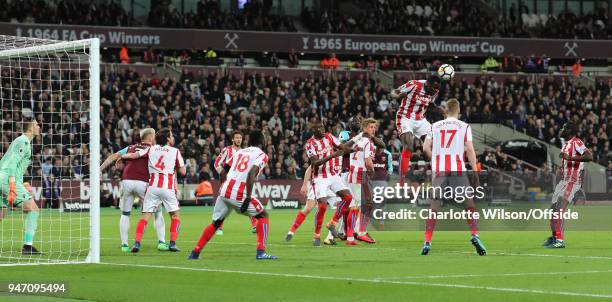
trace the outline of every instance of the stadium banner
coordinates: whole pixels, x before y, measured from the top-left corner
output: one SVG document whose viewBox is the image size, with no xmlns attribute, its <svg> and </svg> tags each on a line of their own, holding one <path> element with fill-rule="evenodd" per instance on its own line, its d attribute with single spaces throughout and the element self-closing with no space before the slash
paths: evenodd
<svg viewBox="0 0 612 302">
<path fill-rule="evenodd" d="M 32 184 L 34 200 L 39 204 L 44 203 L 51 204 L 56 200 L 61 200 L 64 207 L 67 210 L 75 209 L 80 211 L 89 209 L 90 190 L 87 182 L 75 180 L 62 180 L 64 181 L 55 182 L 48 186 L 38 181 L 34 181 Z M 299 208 L 304 199 L 299 192 L 302 185 L 302 180 L 262 180 L 254 183 L 252 196 L 258 198 L 265 204 L 273 200 L 272 207 L 277 208 Z M 110 199 L 117 200 L 121 197 L 120 181 L 102 181 L 100 186 L 102 199 Z M 188 204 L 192 201 L 195 205 L 195 190 L 198 184 L 178 184 L 177 191 L 179 200 Z M 218 192 L 220 185 L 219 181 L 212 180 L 211 184 L 214 192 Z"/>
<path fill-rule="evenodd" d="M 232 51 L 285 52 L 294 49 L 299 52 L 351 54 L 449 56 L 467 56 L 476 57 L 514 55 L 525 56 L 545 54 L 552 58 L 608 58 L 612 47 L 612 40 L 535 39 L 511 38 L 453 37 L 381 35 L 320 34 L 312 33 L 289 33 L 184 29 L 175 29 L 139 27 L 115 27 L 45 24 L 32 24 L 0 23 L 0 34 L 37 38 L 61 40 L 74 40 L 99 37 L 103 47 L 120 47 L 124 44 L 131 48 L 145 48 L 150 46 L 156 49 L 205 49 L 210 47 L 216 50 Z"/>
<path fill-rule="evenodd" d="M 283 199 L 270 199 L 268 204 L 270 204 L 271 208 L 276 209 L 299 209 L 300 207 L 300 200 L 294 199 L 287 199 L 289 200 Z"/>
</svg>

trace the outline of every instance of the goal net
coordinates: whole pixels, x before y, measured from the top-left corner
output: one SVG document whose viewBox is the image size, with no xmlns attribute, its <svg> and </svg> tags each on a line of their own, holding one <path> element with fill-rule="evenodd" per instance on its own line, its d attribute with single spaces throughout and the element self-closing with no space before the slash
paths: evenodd
<svg viewBox="0 0 612 302">
<path fill-rule="evenodd" d="M 0 35 L 0 156 L 25 160 L 31 149 L 30 163 L 25 170 L 22 183 L 20 175 L 16 175 L 16 200 L 10 205 L 7 194 L 10 189 L 8 183 L 0 183 L 2 199 L 0 203 L 4 216 L 0 223 L 0 265 L 60 263 L 99 262 L 99 60 L 99 39 L 92 39 L 66 42 Z M 19 173 L 20 168 L 15 172 L 8 172 L 9 163 L 6 159 L 0 167 L 0 182 L 8 182 L 7 173 Z M 29 147 L 9 150 L 10 145 L 16 138 L 24 142 L 24 138 L 31 139 Z M 39 134 L 31 123 L 24 123 L 34 118 L 40 127 Z M 32 135 L 23 137 L 24 128 L 31 128 Z M 33 253 L 30 245 L 42 253 Z"/>
</svg>

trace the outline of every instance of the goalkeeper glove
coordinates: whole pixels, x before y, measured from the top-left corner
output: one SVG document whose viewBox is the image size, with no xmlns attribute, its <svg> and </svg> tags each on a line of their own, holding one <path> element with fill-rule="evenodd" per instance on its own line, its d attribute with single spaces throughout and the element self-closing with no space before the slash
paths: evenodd
<svg viewBox="0 0 612 302">
<path fill-rule="evenodd" d="M 250 196 L 247 196 L 244 200 L 242 204 L 240 209 L 240 213 L 245 213 L 248 209 L 249 204 L 251 203 L 251 199 Z"/>
<path fill-rule="evenodd" d="M 15 181 L 10 181 L 9 184 L 9 190 L 8 194 L 7 199 L 9 206 L 10 207 L 12 207 L 17 198 L 16 189 L 16 185 Z"/>
</svg>

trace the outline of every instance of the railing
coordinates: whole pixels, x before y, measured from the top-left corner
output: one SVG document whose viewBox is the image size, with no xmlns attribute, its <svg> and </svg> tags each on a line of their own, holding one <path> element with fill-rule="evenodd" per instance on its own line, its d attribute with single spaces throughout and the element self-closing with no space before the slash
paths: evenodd
<svg viewBox="0 0 612 302">
<path fill-rule="evenodd" d="M 491 151 L 495 151 L 497 149 L 494 146 L 498 145 L 501 141 L 486 135 L 477 130 L 473 129 L 472 131 L 473 135 L 476 139 L 480 139 L 485 147 L 486 148 Z M 506 154 L 509 158 L 516 161 L 520 161 L 526 166 L 534 170 L 538 171 L 543 172 L 542 168 L 525 161 L 525 160 L 518 158 L 509 154 Z M 488 144 L 487 142 L 492 142 L 492 144 Z"/>
<path fill-rule="evenodd" d="M 508 192 L 512 197 L 518 199 L 524 197 L 526 194 L 526 188 L 525 181 L 521 179 L 510 174 L 493 167 L 483 164 L 487 171 L 495 172 L 494 176 L 498 176 L 500 182 L 509 183 Z M 496 192 L 491 193 L 491 198 L 494 199 Z M 495 189 L 495 185 L 493 189 Z"/>
</svg>

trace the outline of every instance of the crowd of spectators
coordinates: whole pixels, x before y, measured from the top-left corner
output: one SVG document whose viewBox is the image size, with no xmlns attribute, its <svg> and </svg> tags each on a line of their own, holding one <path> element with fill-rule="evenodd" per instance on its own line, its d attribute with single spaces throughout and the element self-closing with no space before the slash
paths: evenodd
<svg viewBox="0 0 612 302">
<path fill-rule="evenodd" d="M 73 24 L 90 25 L 119 26 L 134 26 L 138 25 L 136 21 L 126 11 L 118 1 L 92 1 L 70 0 L 49 1 L 33 0 L 0 0 L 0 22 L 11 22 L 13 21 L 27 23 Z"/>
<path fill-rule="evenodd" d="M 568 38 L 591 39 L 609 39 L 612 34 L 612 30 L 605 9 L 596 8 L 593 12 L 582 14 L 577 14 L 571 11 L 562 11 L 557 15 L 539 14 L 529 13 L 528 6 L 522 6 L 518 14 L 514 4 L 510 7 L 507 21 L 513 24 L 520 23 L 533 36 L 551 38 Z"/>
<path fill-rule="evenodd" d="M 342 13 L 338 10 L 325 11 L 319 16 L 306 9 L 302 12 L 301 19 L 314 32 L 413 35 L 458 36 L 507 37 L 579 38 L 584 39 L 606 39 L 612 36 L 612 30 L 605 10 L 598 10 L 594 13 L 578 15 L 570 11 L 563 11 L 557 15 L 535 14 L 529 14 L 528 10 L 524 5 L 519 12 L 513 3 L 507 13 L 500 12 L 494 13 L 489 10 L 478 1 L 468 0 L 382 0 L 378 1 L 357 1 L 362 12 L 356 16 L 352 16 Z"/>
<path fill-rule="evenodd" d="M 582 14 L 564 10 L 558 14 L 529 13 L 527 6 L 517 8 L 513 3 L 506 12 L 495 12 L 475 0 L 389 0 L 369 1 L 361 0 L 354 3 L 358 13 L 350 15 L 340 11 L 338 7 L 315 12 L 306 7 L 298 18 L 312 32 L 451 36 L 524 37 L 598 39 L 609 39 L 612 35 L 612 28 L 605 9 L 596 8 L 593 12 Z M 152 0 L 144 25 L 156 27 L 191 28 L 297 32 L 298 28 L 295 23 L 297 17 L 272 14 L 272 0 L 249 1 L 237 10 L 225 11 L 220 8 L 218 2 L 213 0 L 198 0 L 195 9 L 185 11 L 174 6 L 170 0 Z M 104 2 L 69 0 L 50 1 L 30 0 L 0 0 L 0 21 L 12 21 L 34 23 L 53 23 L 122 26 L 141 26 L 117 1 Z"/>
<path fill-rule="evenodd" d="M 217 1 L 205 0 L 199 0 L 195 11 L 188 11 L 183 13 L 168 0 L 158 0 L 156 1 L 151 1 L 151 7 L 148 18 L 148 25 L 158 27 L 193 28 L 218 29 L 245 30 L 270 31 L 278 31 L 295 32 L 297 30 L 293 21 L 290 17 L 277 15 L 271 13 L 271 1 L 250 1 L 245 3 L 243 8 L 234 12 L 226 12 L 221 10 Z"/>
<path fill-rule="evenodd" d="M 395 131 L 394 116 L 398 101 L 388 99 L 386 90 L 378 83 L 365 77 L 353 78 L 331 75 L 284 82 L 277 78 L 258 75 L 245 75 L 240 78 L 215 74 L 186 74 L 182 80 L 169 77 L 147 77 L 131 72 L 122 74 L 104 74 L 101 88 L 103 120 L 104 125 L 118 125 L 103 129 L 103 157 L 136 140 L 140 128 L 151 126 L 155 128 L 172 127 L 177 137 L 177 144 L 181 149 L 194 175 L 214 179 L 218 177 L 212 166 L 213 159 L 229 141 L 229 132 L 238 129 L 247 131 L 251 128 L 262 128 L 268 139 L 267 153 L 270 157 L 269 167 L 263 171 L 262 178 L 295 178 L 301 176 L 307 164 L 303 149 L 304 144 L 311 134 L 307 126 L 312 118 L 323 117 L 330 131 L 337 134 L 349 117 L 356 114 L 376 118 L 382 123 L 379 132 L 384 138 L 391 152 L 400 152 L 401 144 Z M 560 127 L 569 119 L 580 122 L 582 139 L 593 151 L 596 162 L 607 165 L 611 158 L 609 142 L 612 135 L 610 102 L 612 97 L 610 90 L 611 83 L 599 81 L 595 89 L 579 88 L 571 80 L 563 79 L 557 81 L 541 78 L 533 82 L 524 78 L 499 82 L 482 77 L 473 83 L 459 82 L 451 86 L 447 85 L 441 93 L 441 99 L 457 97 L 463 105 L 463 118 L 469 122 L 504 122 L 523 130 L 529 134 L 550 143 L 560 146 L 558 135 Z M 414 164 L 424 159 L 418 150 L 413 157 Z M 503 163 L 497 167 L 514 170 L 514 166 Z M 197 89 L 185 83 L 200 84 Z M 518 170 L 522 163 L 515 163 Z"/>
<path fill-rule="evenodd" d="M 61 71 L 49 69 L 31 71 L 31 79 L 16 77 L 18 70 L 4 67 L 0 72 L 0 93 L 2 117 L 0 124 L 0 157 L 7 150 L 12 140 L 21 134 L 22 126 L 20 122 L 25 117 L 35 117 L 41 127 L 41 135 L 34 137 L 32 143 L 32 164 L 24 176 L 24 181 L 38 180 L 42 188 L 43 206 L 58 207 L 60 196 L 60 180 L 79 180 L 87 178 L 89 173 L 89 108 L 88 83 L 89 75 L 87 71 Z M 63 191 L 79 190 L 78 184 L 63 184 Z M 30 75 L 26 67 L 18 71 Z M 49 79 L 52 75 L 55 80 L 49 81 L 39 79 Z"/>
</svg>

